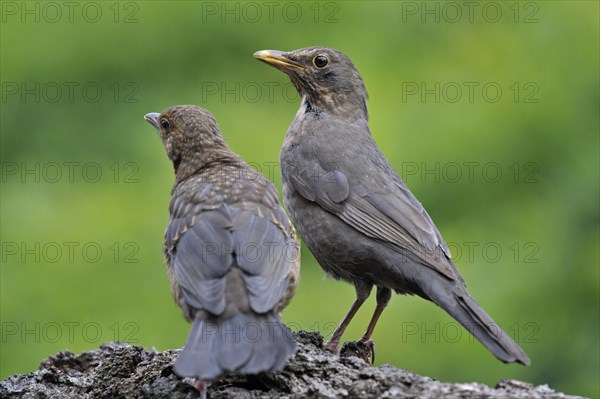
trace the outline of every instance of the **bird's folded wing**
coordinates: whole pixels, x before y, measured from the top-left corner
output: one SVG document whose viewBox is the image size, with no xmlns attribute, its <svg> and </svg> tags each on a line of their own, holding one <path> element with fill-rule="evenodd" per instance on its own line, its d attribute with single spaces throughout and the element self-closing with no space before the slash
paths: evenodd
<svg viewBox="0 0 600 399">
<path fill-rule="evenodd" d="M 275 308 L 286 292 L 295 263 L 299 254 L 292 237 L 285 233 L 279 224 L 273 221 L 280 219 L 287 219 L 282 209 L 277 206 L 270 210 L 270 217 L 263 217 L 254 212 L 249 215 L 248 221 L 234 230 L 233 237 L 235 242 L 240 244 L 240 249 L 236 254 L 236 263 L 243 272 L 242 276 L 249 294 L 249 300 L 251 308 L 258 313 L 268 312 Z"/>
<path fill-rule="evenodd" d="M 291 173 L 287 176 L 296 190 L 305 198 L 311 201 L 316 201 L 325 203 L 328 208 L 334 208 L 348 198 L 350 191 L 350 187 L 347 177 L 341 172 L 337 170 L 329 171 L 324 170 L 320 165 L 316 164 L 312 167 L 303 168 L 299 169 L 300 173 Z"/>
<path fill-rule="evenodd" d="M 225 308 L 225 277 L 234 265 L 243 271 L 242 276 L 249 294 L 250 308 L 259 313 L 271 311 L 281 299 L 287 289 L 290 273 L 298 261 L 299 251 L 295 246 L 294 231 L 282 208 L 278 204 L 275 186 L 265 194 L 266 205 L 249 200 L 230 205 L 223 203 L 216 209 L 212 202 L 206 206 L 194 200 L 177 204 L 173 217 L 166 232 L 167 257 L 173 266 L 174 276 L 181 288 L 184 301 L 193 307 L 206 310 L 214 314 L 221 314 Z"/>
<path fill-rule="evenodd" d="M 369 236 L 386 242 L 404 255 L 433 269 L 452 279 L 461 279 L 449 259 L 450 254 L 444 241 L 429 216 L 421 205 L 401 182 L 389 187 L 387 192 L 370 191 L 366 182 L 356 184 L 351 187 L 348 179 L 340 170 L 326 171 L 318 163 L 302 169 L 302 173 L 288 177 L 297 192 L 307 199 L 315 202 L 328 211 L 334 214 L 359 231 Z"/>
<path fill-rule="evenodd" d="M 172 219 L 166 232 L 167 252 L 173 268 L 175 278 L 181 289 L 184 300 L 191 306 L 197 309 L 204 309 L 216 315 L 223 313 L 226 304 L 224 295 L 225 281 L 224 277 L 233 265 L 233 258 L 232 253 L 234 246 L 233 238 L 229 230 L 231 223 L 230 211 L 226 206 L 218 209 L 205 211 L 195 214 Z M 175 244 L 169 247 L 170 242 Z M 177 236 L 177 240 L 172 239 Z"/>
</svg>

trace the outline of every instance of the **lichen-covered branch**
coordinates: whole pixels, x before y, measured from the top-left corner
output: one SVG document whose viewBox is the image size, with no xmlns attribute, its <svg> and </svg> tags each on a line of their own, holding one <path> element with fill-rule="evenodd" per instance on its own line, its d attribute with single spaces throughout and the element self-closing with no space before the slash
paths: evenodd
<svg viewBox="0 0 600 399">
<path fill-rule="evenodd" d="M 208 387 L 208 398 L 302 398 L 311 397 L 326 398 L 355 397 L 368 398 L 495 398 L 536 399 L 581 398 L 555 392 L 546 385 L 534 386 L 528 383 L 511 380 L 501 381 L 493 388 L 477 383 L 444 383 L 387 365 L 372 367 L 356 357 L 339 357 L 322 350 L 322 337 L 317 333 L 300 332 L 295 334 L 298 341 L 298 351 L 282 372 L 245 376 L 228 376 Z M 13 376 L 0 382 L 0 398 L 112 398 L 198 398 L 199 394 L 189 381 L 184 381 L 173 373 L 172 364 L 179 351 L 171 350 L 162 352 L 148 351 L 141 347 L 120 343 L 107 343 L 97 349 L 76 355 L 69 351 L 61 352 L 43 361 L 39 370 L 26 374 Z"/>
</svg>

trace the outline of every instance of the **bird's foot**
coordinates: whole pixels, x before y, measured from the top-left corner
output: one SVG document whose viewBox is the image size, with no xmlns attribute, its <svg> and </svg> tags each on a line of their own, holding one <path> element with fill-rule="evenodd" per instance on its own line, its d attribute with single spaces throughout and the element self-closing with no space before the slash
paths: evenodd
<svg viewBox="0 0 600 399">
<path fill-rule="evenodd" d="M 191 385 L 199 392 L 200 396 L 201 399 L 206 399 L 207 397 L 207 389 L 210 384 L 210 383 L 203 380 L 194 378 L 188 378 L 190 377 L 182 379 L 184 380 L 182 381 Z"/>
<path fill-rule="evenodd" d="M 345 342 L 342 347 L 340 356 L 347 357 L 357 357 L 361 359 L 371 366 L 374 362 L 375 358 L 375 346 L 374 341 L 369 339 L 370 340 L 365 340 L 353 341 Z"/>
<path fill-rule="evenodd" d="M 324 348 L 326 350 L 335 355 L 340 355 L 340 346 L 339 341 L 330 339 L 330 340 L 325 343 Z"/>
</svg>

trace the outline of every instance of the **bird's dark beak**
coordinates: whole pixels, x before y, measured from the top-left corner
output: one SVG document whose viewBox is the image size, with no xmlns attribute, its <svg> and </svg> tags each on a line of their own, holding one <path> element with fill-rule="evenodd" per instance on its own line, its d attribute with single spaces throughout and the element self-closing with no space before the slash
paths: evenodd
<svg viewBox="0 0 600 399">
<path fill-rule="evenodd" d="M 158 130 L 159 130 L 159 127 L 158 118 L 160 114 L 158 113 L 149 113 L 144 116 L 144 119 L 151 124 Z"/>
<path fill-rule="evenodd" d="M 283 71 L 287 71 L 297 69 L 306 69 L 303 65 L 291 60 L 287 57 L 285 52 L 280 51 L 276 50 L 262 50 L 254 53 L 255 58 L 272 66 Z"/>
</svg>

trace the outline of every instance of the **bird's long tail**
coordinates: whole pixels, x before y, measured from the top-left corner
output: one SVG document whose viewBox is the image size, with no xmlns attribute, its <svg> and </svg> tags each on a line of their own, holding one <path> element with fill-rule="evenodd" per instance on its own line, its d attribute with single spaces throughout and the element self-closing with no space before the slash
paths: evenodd
<svg viewBox="0 0 600 399">
<path fill-rule="evenodd" d="M 437 289 L 432 292 L 430 296 L 434 303 L 441 307 L 460 323 L 491 352 L 500 360 L 506 363 L 516 362 L 526 365 L 530 365 L 530 359 L 519 345 L 504 332 L 485 311 L 469 294 L 464 287 L 456 285 L 452 285 L 452 287 L 446 286 L 444 290 Z M 438 295 L 442 292 L 446 295 Z"/>
<path fill-rule="evenodd" d="M 281 370 L 290 356 L 295 352 L 296 342 L 290 331 L 272 314 L 247 314 L 240 313 L 227 320 L 215 320 L 211 321 L 196 319 L 194 323 L 186 344 L 175 363 L 174 369 L 177 374 L 183 377 L 192 377 L 204 380 L 211 380 L 229 372 L 235 372 L 243 374 L 254 374 L 265 371 L 274 371 Z"/>
</svg>

